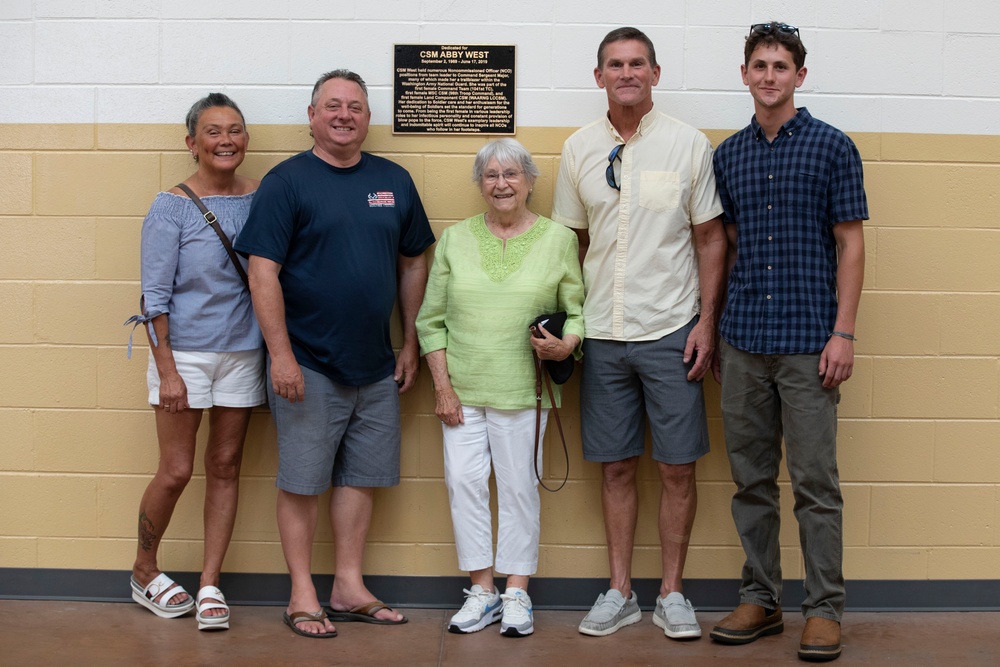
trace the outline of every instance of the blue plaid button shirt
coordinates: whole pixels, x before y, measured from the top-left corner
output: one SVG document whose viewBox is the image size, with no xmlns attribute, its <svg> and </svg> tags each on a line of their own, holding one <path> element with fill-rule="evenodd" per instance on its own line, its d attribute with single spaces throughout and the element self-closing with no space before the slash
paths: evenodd
<svg viewBox="0 0 1000 667">
<path fill-rule="evenodd" d="M 726 224 L 737 224 L 737 259 L 728 281 L 728 301 L 720 323 L 721 335 L 734 347 L 754 354 L 797 354 L 821 352 L 829 338 L 837 313 L 836 279 L 837 255 L 833 226 L 839 222 L 869 219 L 860 154 L 852 141 L 839 130 L 812 117 L 804 106 L 781 129 L 770 144 L 755 117 L 750 125 L 723 142 L 714 154 L 714 167 Z"/>
</svg>

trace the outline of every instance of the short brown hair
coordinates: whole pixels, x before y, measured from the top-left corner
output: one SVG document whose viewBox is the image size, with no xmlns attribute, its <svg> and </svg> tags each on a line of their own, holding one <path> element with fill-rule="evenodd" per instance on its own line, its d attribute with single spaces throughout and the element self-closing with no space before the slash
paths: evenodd
<svg viewBox="0 0 1000 667">
<path fill-rule="evenodd" d="M 654 46 L 652 42 L 645 33 L 638 29 L 633 27 L 622 27 L 611 31 L 607 34 L 599 45 L 598 54 L 598 69 L 602 69 L 604 62 L 604 50 L 607 45 L 615 42 L 631 40 L 639 41 L 646 46 L 651 67 L 656 68 L 656 59 Z"/>
</svg>

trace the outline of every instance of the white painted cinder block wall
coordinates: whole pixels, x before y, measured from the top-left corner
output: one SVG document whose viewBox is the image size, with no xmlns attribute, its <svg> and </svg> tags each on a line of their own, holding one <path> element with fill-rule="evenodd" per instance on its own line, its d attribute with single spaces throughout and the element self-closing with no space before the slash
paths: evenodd
<svg viewBox="0 0 1000 667">
<path fill-rule="evenodd" d="M 216 88 L 233 93 L 254 123 L 302 124 L 311 84 L 321 72 L 340 66 L 360 72 L 370 84 L 375 123 L 390 123 L 393 43 L 517 44 L 517 121 L 519 126 L 580 126 L 602 112 L 605 99 L 596 92 L 592 73 L 597 42 L 612 27 L 632 24 L 645 30 L 654 41 L 664 71 L 655 98 L 674 115 L 702 128 L 739 128 L 750 116 L 750 100 L 738 78 L 743 38 L 749 24 L 774 18 L 798 25 L 809 52 L 807 80 L 797 100 L 846 131 L 1000 135 L 1000 5 L 977 0 L 731 0 L 288 0 L 0 0 L 0 123 L 178 122 L 192 99 Z"/>
</svg>

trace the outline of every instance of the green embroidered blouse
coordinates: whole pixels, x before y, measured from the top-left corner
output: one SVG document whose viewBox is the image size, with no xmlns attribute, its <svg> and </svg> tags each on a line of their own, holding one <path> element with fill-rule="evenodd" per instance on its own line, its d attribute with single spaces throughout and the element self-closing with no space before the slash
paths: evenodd
<svg viewBox="0 0 1000 667">
<path fill-rule="evenodd" d="M 535 380 L 528 326 L 540 314 L 565 310 L 568 314 L 563 334 L 585 335 L 582 314 L 584 290 L 578 256 L 578 243 L 575 232 L 541 215 L 528 231 L 504 241 L 489 233 L 482 213 L 446 229 L 438 240 L 423 302 L 416 323 L 422 355 L 445 348 L 450 378 L 455 392 L 464 405 L 511 409 L 533 408 L 535 404 Z M 561 401 L 558 385 L 553 385 L 557 403 Z M 543 390 L 543 406 L 550 407 L 548 398 Z"/>
</svg>

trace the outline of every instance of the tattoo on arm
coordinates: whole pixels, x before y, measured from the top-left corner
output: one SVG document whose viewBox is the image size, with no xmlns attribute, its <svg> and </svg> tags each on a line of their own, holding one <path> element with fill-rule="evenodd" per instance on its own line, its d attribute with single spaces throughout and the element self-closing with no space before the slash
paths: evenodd
<svg viewBox="0 0 1000 667">
<path fill-rule="evenodd" d="M 155 529 L 145 512 L 141 512 L 139 516 L 138 533 L 140 545 L 143 550 L 148 552 L 152 550 L 154 543 L 158 537 L 155 532 Z"/>
</svg>

